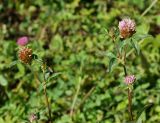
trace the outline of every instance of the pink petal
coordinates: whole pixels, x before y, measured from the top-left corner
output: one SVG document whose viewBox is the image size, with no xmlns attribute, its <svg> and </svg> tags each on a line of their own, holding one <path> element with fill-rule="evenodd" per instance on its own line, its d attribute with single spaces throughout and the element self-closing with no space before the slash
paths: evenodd
<svg viewBox="0 0 160 123">
<path fill-rule="evenodd" d="M 17 44 L 21 46 L 25 46 L 28 42 L 28 37 L 26 36 L 25 36 L 18 38 L 17 43 Z"/>
</svg>

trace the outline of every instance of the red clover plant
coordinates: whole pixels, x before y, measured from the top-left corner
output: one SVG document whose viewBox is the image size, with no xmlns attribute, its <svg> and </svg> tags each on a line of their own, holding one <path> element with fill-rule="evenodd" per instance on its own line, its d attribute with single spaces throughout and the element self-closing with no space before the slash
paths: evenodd
<svg viewBox="0 0 160 123">
<path fill-rule="evenodd" d="M 140 35 L 136 33 L 136 25 L 135 21 L 128 18 L 126 18 L 119 22 L 119 27 L 118 25 L 119 31 L 117 29 L 113 28 L 110 30 L 108 34 L 111 38 L 113 42 L 114 46 L 115 47 L 113 52 L 108 52 L 108 57 L 110 58 L 109 67 L 109 71 L 111 71 L 114 64 L 117 64 L 122 66 L 123 67 L 124 75 L 124 82 L 127 86 L 128 104 L 128 112 L 130 121 L 134 121 L 133 113 L 132 108 L 132 101 L 133 85 L 136 80 L 136 78 L 134 74 L 133 73 L 129 74 L 128 73 L 126 63 L 129 60 L 126 60 L 128 56 L 129 46 L 132 46 L 135 50 L 138 55 L 139 53 L 139 45 L 136 39 L 136 38 Z M 139 117 L 138 115 L 137 117 Z"/>
<path fill-rule="evenodd" d="M 28 38 L 26 37 L 21 37 L 23 38 L 19 38 L 17 42 L 17 43 L 20 47 L 18 54 L 19 60 L 23 63 L 27 65 L 31 65 L 32 60 L 36 60 L 38 62 L 43 60 L 39 59 L 39 60 L 34 59 L 34 55 L 31 48 L 29 48 L 25 45 L 28 43 Z M 47 67 L 45 63 L 41 62 L 40 62 L 43 75 L 43 83 L 42 81 L 43 87 L 44 95 L 46 103 L 47 109 L 48 107 L 49 123 L 52 123 L 51 109 L 47 93 L 47 90 L 46 86 L 47 82 L 48 81 L 46 77 L 46 73 Z M 31 115 L 29 119 L 30 122 L 37 121 L 37 117 L 34 115 L 36 114 L 32 115 Z M 56 76 L 55 75 L 53 76 L 52 77 L 52 78 Z"/>
</svg>

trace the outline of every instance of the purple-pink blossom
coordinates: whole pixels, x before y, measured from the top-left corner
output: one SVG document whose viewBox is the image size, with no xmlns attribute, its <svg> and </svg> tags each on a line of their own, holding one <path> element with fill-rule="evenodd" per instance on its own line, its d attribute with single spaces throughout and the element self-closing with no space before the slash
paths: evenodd
<svg viewBox="0 0 160 123">
<path fill-rule="evenodd" d="M 17 43 L 17 44 L 21 46 L 26 46 L 24 45 L 28 44 L 29 41 L 27 36 L 25 36 L 18 38 Z"/>
<path fill-rule="evenodd" d="M 130 37 L 131 36 L 135 33 L 136 26 L 135 21 L 134 21 L 130 19 L 123 19 L 123 20 L 119 22 L 119 25 L 120 37 L 125 39 L 126 38 Z"/>
<path fill-rule="evenodd" d="M 133 84 L 133 83 L 136 79 L 137 78 L 133 75 L 129 75 L 125 77 L 124 82 L 128 85 L 129 84 Z"/>
</svg>

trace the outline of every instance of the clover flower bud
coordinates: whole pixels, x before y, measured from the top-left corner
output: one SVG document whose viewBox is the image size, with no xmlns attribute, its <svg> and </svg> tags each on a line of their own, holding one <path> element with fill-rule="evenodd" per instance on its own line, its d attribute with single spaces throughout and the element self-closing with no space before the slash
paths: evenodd
<svg viewBox="0 0 160 123">
<path fill-rule="evenodd" d="M 133 75 L 129 75 L 125 77 L 124 81 L 127 85 L 132 84 L 133 84 L 133 83 L 136 79 L 137 78 Z"/>
<path fill-rule="evenodd" d="M 37 114 L 32 113 L 29 117 L 29 121 L 32 123 L 38 119 L 39 118 L 35 115 Z"/>
<path fill-rule="evenodd" d="M 18 38 L 17 43 L 19 46 L 26 46 L 24 45 L 28 44 L 29 40 L 28 42 L 28 37 L 27 36 L 23 36 L 23 37 Z"/>
<path fill-rule="evenodd" d="M 20 49 L 18 55 L 19 59 L 24 63 L 28 64 L 31 63 L 32 59 L 32 49 L 25 47 L 24 47 Z"/>
<path fill-rule="evenodd" d="M 136 29 L 135 31 L 136 27 L 135 21 L 134 21 L 130 19 L 123 19 L 123 20 L 119 22 L 119 25 L 120 37 L 125 39 L 126 38 L 130 37 L 131 36 L 135 33 Z"/>
</svg>

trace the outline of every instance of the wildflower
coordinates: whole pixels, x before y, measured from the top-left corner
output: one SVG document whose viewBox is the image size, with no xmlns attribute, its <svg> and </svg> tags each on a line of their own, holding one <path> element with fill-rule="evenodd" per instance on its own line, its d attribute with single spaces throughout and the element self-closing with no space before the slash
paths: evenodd
<svg viewBox="0 0 160 123">
<path fill-rule="evenodd" d="M 124 82 L 128 85 L 129 84 L 133 84 L 133 83 L 136 79 L 137 78 L 133 75 L 128 75 L 127 77 L 126 75 Z"/>
<path fill-rule="evenodd" d="M 31 123 L 37 120 L 38 119 L 36 115 L 37 114 L 32 113 L 29 117 L 29 120 Z"/>
<path fill-rule="evenodd" d="M 24 63 L 29 64 L 31 62 L 32 58 L 32 49 L 25 47 L 24 47 L 19 50 L 19 54 L 18 55 L 20 60 Z"/>
<path fill-rule="evenodd" d="M 21 46 L 25 46 L 28 42 L 28 37 L 26 36 L 25 36 L 18 38 L 17 43 L 17 44 Z"/>
<path fill-rule="evenodd" d="M 130 19 L 123 19 L 123 20 L 119 22 L 119 25 L 120 37 L 125 39 L 126 38 L 127 38 L 133 35 L 135 32 L 136 25 L 134 21 Z"/>
</svg>

